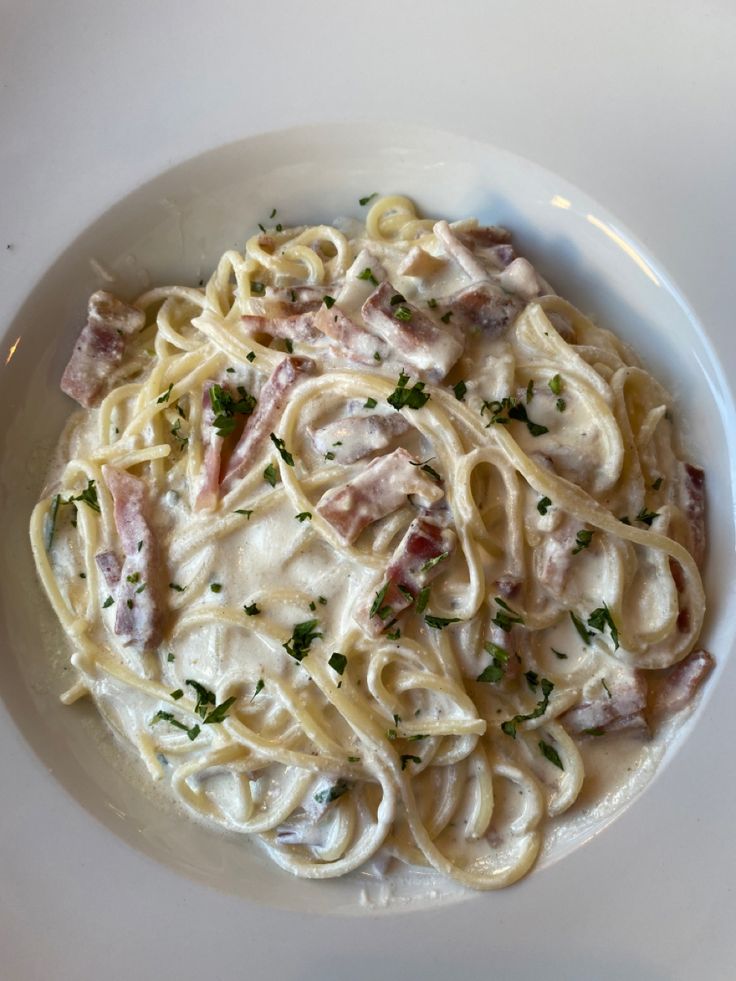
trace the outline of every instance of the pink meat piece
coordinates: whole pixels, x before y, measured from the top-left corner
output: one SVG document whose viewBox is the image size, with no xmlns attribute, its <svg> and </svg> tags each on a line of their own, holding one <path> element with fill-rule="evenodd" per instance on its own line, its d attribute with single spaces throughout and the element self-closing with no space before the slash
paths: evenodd
<svg viewBox="0 0 736 981">
<path fill-rule="evenodd" d="M 315 430 L 308 430 L 315 447 L 320 454 L 332 453 L 336 461 L 346 464 L 354 462 L 377 450 L 387 447 L 395 437 L 410 428 L 409 424 L 401 414 L 396 412 L 390 415 L 373 414 L 349 416 L 335 421 Z"/>
<path fill-rule="evenodd" d="M 702 568 L 705 556 L 706 541 L 705 518 L 705 476 L 703 470 L 689 463 L 680 463 L 680 477 L 678 485 L 678 503 L 688 522 L 690 534 L 690 551 L 698 567 Z"/>
<path fill-rule="evenodd" d="M 505 245 L 511 242 L 511 233 L 507 229 L 497 226 L 478 226 L 478 227 L 455 232 L 457 238 L 465 245 L 470 248 L 483 248 L 501 245 Z"/>
<path fill-rule="evenodd" d="M 646 730 L 647 725 L 644 715 L 647 699 L 647 684 L 643 672 L 621 665 L 611 678 L 605 677 L 608 692 L 600 679 L 587 686 L 590 690 L 590 694 L 584 696 L 582 701 L 563 715 L 561 719 L 567 730 L 574 734 L 586 733 L 599 734 L 628 729 Z"/>
<path fill-rule="evenodd" d="M 452 312 L 456 324 L 477 327 L 494 335 L 498 335 L 509 326 L 523 309 L 524 304 L 519 297 L 506 292 L 499 287 L 489 282 L 472 285 L 440 301 L 443 307 Z"/>
<path fill-rule="evenodd" d="M 420 470 L 418 463 L 404 448 L 400 447 L 389 454 L 375 459 L 362 473 L 352 480 L 325 493 L 317 504 L 317 510 L 336 530 L 345 544 L 351 544 L 368 525 L 391 513 L 404 504 L 408 495 L 415 494 L 425 502 L 431 504 L 443 497 L 443 492 L 436 482 Z"/>
<path fill-rule="evenodd" d="M 559 597 L 565 588 L 575 557 L 572 552 L 576 547 L 577 532 L 583 530 L 581 526 L 566 518 L 557 528 L 546 534 L 542 543 L 535 551 L 534 559 L 536 575 L 539 581 L 552 596 Z"/>
<path fill-rule="evenodd" d="M 395 359 L 412 369 L 420 378 L 438 383 L 445 377 L 462 353 L 463 344 L 449 327 L 437 324 L 417 308 L 403 299 L 389 282 L 383 282 L 371 295 L 362 306 L 362 318 L 369 328 L 377 333 L 388 343 L 395 353 Z M 409 319 L 403 320 L 396 316 L 401 309 L 409 312 Z"/>
<path fill-rule="evenodd" d="M 273 317 L 244 315 L 241 319 L 247 333 L 252 334 L 264 333 L 272 337 L 312 343 L 319 339 L 320 333 L 314 326 L 314 312 L 305 312 L 286 316 L 277 316 Z"/>
<path fill-rule="evenodd" d="M 115 589 L 119 584 L 122 573 L 122 563 L 116 552 L 112 551 L 106 551 L 97 554 L 95 557 L 96 564 L 105 581 L 109 589 Z"/>
<path fill-rule="evenodd" d="M 696 693 L 715 666 L 715 661 L 711 654 L 704 650 L 700 649 L 691 652 L 688 656 L 665 672 L 663 678 L 657 686 L 652 701 L 652 710 L 655 715 L 679 712 L 693 701 Z"/>
<path fill-rule="evenodd" d="M 551 292 L 550 288 L 539 278 L 534 268 L 526 258 L 517 257 L 505 268 L 499 277 L 499 283 L 506 292 L 520 296 L 524 301 L 528 301 L 546 292 Z"/>
<path fill-rule="evenodd" d="M 413 520 L 394 552 L 388 566 L 381 588 L 388 584 L 381 606 L 381 611 L 388 610 L 382 618 L 377 613 L 371 616 L 370 611 L 374 602 L 373 597 L 361 606 L 355 616 L 356 621 L 372 636 L 378 637 L 395 618 L 399 614 L 413 603 L 420 591 L 443 571 L 447 559 L 443 559 L 427 568 L 427 564 L 444 555 L 449 558 L 455 544 L 455 535 L 451 530 L 439 526 L 421 517 Z"/>
<path fill-rule="evenodd" d="M 98 291 L 91 296 L 88 303 L 88 319 L 77 340 L 71 357 L 63 373 L 60 385 L 62 391 L 87 409 L 95 405 L 110 376 L 111 371 L 122 362 L 125 348 L 125 337 L 142 329 L 145 323 L 145 316 L 142 311 L 120 300 L 112 294 L 105 291 Z"/>
<path fill-rule="evenodd" d="M 204 453 L 203 468 L 200 486 L 195 502 L 195 510 L 211 510 L 216 506 L 218 498 L 223 440 L 217 433 L 214 424 L 216 416 L 212 406 L 211 393 L 211 388 L 206 388 L 203 394 L 203 410 L 201 422 L 201 436 Z"/>
<path fill-rule="evenodd" d="M 456 233 L 444 219 L 434 225 L 433 230 L 435 235 L 441 243 L 446 255 L 455 261 L 470 279 L 474 282 L 480 282 L 487 281 L 489 277 L 489 271 L 479 260 L 473 250 L 476 243 L 471 247 L 463 243 Z"/>
<path fill-rule="evenodd" d="M 125 557 L 115 597 L 116 607 L 114 632 L 143 650 L 155 647 L 159 644 L 163 633 L 162 568 L 157 542 L 151 529 L 147 491 L 143 481 L 124 471 L 108 465 L 102 467 L 104 479 L 113 497 L 115 523 Z"/>
<path fill-rule="evenodd" d="M 285 408 L 289 395 L 297 383 L 315 370 L 315 363 L 311 359 L 299 357 L 286 357 L 279 363 L 263 386 L 259 395 L 256 409 L 247 419 L 243 433 L 228 463 L 227 471 L 222 482 L 222 489 L 226 492 L 232 488 L 233 484 L 247 473 L 257 457 L 266 441 L 275 428 Z"/>
<path fill-rule="evenodd" d="M 374 366 L 389 361 L 391 353 L 389 346 L 380 338 L 371 333 L 362 326 L 357 324 L 336 305 L 328 309 L 324 304 L 315 316 L 314 326 L 337 344 L 340 353 L 359 363 Z"/>
</svg>

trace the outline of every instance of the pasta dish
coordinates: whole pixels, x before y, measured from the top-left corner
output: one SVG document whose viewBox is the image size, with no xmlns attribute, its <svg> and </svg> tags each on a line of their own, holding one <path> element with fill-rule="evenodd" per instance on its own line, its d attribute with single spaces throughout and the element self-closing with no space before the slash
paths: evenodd
<svg viewBox="0 0 736 981">
<path fill-rule="evenodd" d="M 276 210 L 241 251 L 226 251 L 206 285 L 153 288 L 130 304 L 103 290 L 90 297 L 88 316 L 62 379 L 62 389 L 82 406 L 66 427 L 29 531 L 40 580 L 70 643 L 76 679 L 63 701 L 91 697 L 108 725 L 187 810 L 210 825 L 256 837 L 276 864 L 300 877 L 335 877 L 358 869 L 429 868 L 477 890 L 514 883 L 532 867 L 552 821 L 575 807 L 586 777 L 587 746 L 641 746 L 669 720 L 689 710 L 714 661 L 698 644 L 705 607 L 700 571 L 705 553 L 704 472 L 686 460 L 677 438 L 677 406 L 628 346 L 559 297 L 499 227 L 421 218 L 407 197 L 361 198 L 366 218 L 310 227 L 283 228 Z"/>
</svg>

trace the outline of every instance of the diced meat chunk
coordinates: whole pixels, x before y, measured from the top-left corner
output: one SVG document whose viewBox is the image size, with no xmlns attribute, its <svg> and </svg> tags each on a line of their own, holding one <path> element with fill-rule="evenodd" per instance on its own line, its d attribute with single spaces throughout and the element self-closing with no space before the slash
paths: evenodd
<svg viewBox="0 0 736 981">
<path fill-rule="evenodd" d="M 536 577 L 543 587 L 554 597 L 559 597 L 564 591 L 575 557 L 573 552 L 576 547 L 576 538 L 581 526 L 566 518 L 557 528 L 545 534 L 544 540 L 534 553 L 534 564 Z"/>
<path fill-rule="evenodd" d="M 349 416 L 335 421 L 315 430 L 308 430 L 315 447 L 322 454 L 331 453 L 336 461 L 347 464 L 363 458 L 375 451 L 387 447 L 396 436 L 402 434 L 409 428 L 409 424 L 400 413 L 388 415 L 377 414 Z"/>
<path fill-rule="evenodd" d="M 120 300 L 112 294 L 105 291 L 98 291 L 91 296 L 88 305 L 88 319 L 77 340 L 71 357 L 62 375 L 61 390 L 87 409 L 96 404 L 101 393 L 105 388 L 112 370 L 122 362 L 125 348 L 125 336 L 142 329 L 145 323 L 145 316 L 142 311 Z"/>
<path fill-rule="evenodd" d="M 420 517 L 413 520 L 404 536 L 395 550 L 387 568 L 381 588 L 387 587 L 379 608 L 371 617 L 374 601 L 372 597 L 359 607 L 354 619 L 372 636 L 378 637 L 396 616 L 411 605 L 423 588 L 444 570 L 444 566 L 455 545 L 455 536 L 453 532 Z"/>
<path fill-rule="evenodd" d="M 340 354 L 356 362 L 375 366 L 378 362 L 385 363 L 390 360 L 391 352 L 389 346 L 380 338 L 371 333 L 362 326 L 357 324 L 336 305 L 329 308 L 324 304 L 315 316 L 314 326 L 337 344 Z"/>
<path fill-rule="evenodd" d="M 500 334 L 516 317 L 525 306 L 518 297 L 506 292 L 489 282 L 470 286 L 459 292 L 443 299 L 441 303 L 457 318 L 456 323 L 463 323 L 478 327 L 492 334 Z"/>
<path fill-rule="evenodd" d="M 118 586 L 122 573 L 122 563 L 117 553 L 113 551 L 106 551 L 97 554 L 95 557 L 96 564 L 105 582 L 109 589 L 114 589 Z"/>
<path fill-rule="evenodd" d="M 115 597 L 116 611 L 114 631 L 119 635 L 142 650 L 156 647 L 161 640 L 163 629 L 162 569 L 157 542 L 151 528 L 146 486 L 144 482 L 123 470 L 107 465 L 103 469 L 103 477 L 113 497 L 115 523 L 125 557 Z"/>
<path fill-rule="evenodd" d="M 663 673 L 663 677 L 656 686 L 652 700 L 652 711 L 654 715 L 672 714 L 680 711 L 692 702 L 698 690 L 714 668 L 715 661 L 711 654 L 704 650 L 700 649 L 692 652 L 680 662 Z"/>
<path fill-rule="evenodd" d="M 576 734 L 590 734 L 595 735 L 627 729 L 645 730 L 647 725 L 644 715 L 647 699 L 647 685 L 643 672 L 621 665 L 607 677 L 594 679 L 585 686 L 581 702 L 563 715 L 561 720 L 569 732 Z"/>
<path fill-rule="evenodd" d="M 543 291 L 540 281 L 535 270 L 529 261 L 521 256 L 512 261 L 499 277 L 499 282 L 503 289 L 522 298 L 524 301 L 528 301 L 540 295 Z"/>
<path fill-rule="evenodd" d="M 291 392 L 296 384 L 315 370 L 315 364 L 310 358 L 286 357 L 277 366 L 261 390 L 255 411 L 247 419 L 244 431 L 231 456 L 222 483 L 222 489 L 226 492 L 248 472 L 282 415 Z"/>
<path fill-rule="evenodd" d="M 397 359 L 415 371 L 421 378 L 436 382 L 441 381 L 462 354 L 463 344 L 446 328 L 437 324 L 417 308 L 406 301 L 389 282 L 385 282 L 374 291 L 362 307 L 362 316 L 369 328 L 379 334 L 393 349 Z"/>
<path fill-rule="evenodd" d="M 703 470 L 689 463 L 681 463 L 678 488 L 678 503 L 688 522 L 690 543 L 689 549 L 698 567 L 702 568 L 705 556 L 706 541 L 705 520 L 705 476 Z"/>
<path fill-rule="evenodd" d="M 471 249 L 464 244 L 444 219 L 435 224 L 433 230 L 435 235 L 440 241 L 445 252 L 449 258 L 453 259 L 473 282 L 479 282 L 486 281 L 489 277 L 489 272 L 482 264 Z"/>
<path fill-rule="evenodd" d="M 471 248 L 482 248 L 508 244 L 511 240 L 511 235 L 510 231 L 502 227 L 496 226 L 479 226 L 474 228 L 471 228 L 456 232 L 457 238 L 465 245 Z"/>
<path fill-rule="evenodd" d="M 201 481 L 195 502 L 195 510 L 209 510 L 215 507 L 218 499 L 223 440 L 217 434 L 214 424 L 216 416 L 212 405 L 211 388 L 207 387 L 203 395 L 203 408 L 201 424 L 201 436 L 204 453 Z"/>
<path fill-rule="evenodd" d="M 423 502 L 431 504 L 443 497 L 443 492 L 436 482 L 421 471 L 418 464 L 405 449 L 400 447 L 387 455 L 376 459 L 359 475 L 352 480 L 325 493 L 317 504 L 317 511 L 331 524 L 345 544 L 352 544 L 367 526 L 393 512 L 404 504 L 408 495 L 416 494 Z"/>
</svg>

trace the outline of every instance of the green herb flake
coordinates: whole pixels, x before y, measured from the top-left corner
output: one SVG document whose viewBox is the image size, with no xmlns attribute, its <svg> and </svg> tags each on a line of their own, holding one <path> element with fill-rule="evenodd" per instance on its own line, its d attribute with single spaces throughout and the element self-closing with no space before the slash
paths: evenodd
<svg viewBox="0 0 736 981">
<path fill-rule="evenodd" d="M 397 731 L 393 728 L 389 728 L 386 732 L 386 738 L 390 741 L 395 741 L 398 737 Z"/>
<path fill-rule="evenodd" d="M 494 424 L 506 424 L 511 420 L 521 421 L 525 423 L 531 435 L 537 437 L 548 432 L 548 428 L 529 419 L 526 408 L 511 395 L 501 400 L 484 401 L 481 408 L 481 415 L 488 413 L 491 419 L 486 428 Z"/>
<path fill-rule="evenodd" d="M 175 700 L 178 700 L 182 698 L 184 693 L 182 689 L 177 689 L 170 693 L 170 697 Z"/>
<path fill-rule="evenodd" d="M 354 756 L 348 756 L 346 760 L 350 763 L 356 763 L 360 762 L 360 757 Z"/>
<path fill-rule="evenodd" d="M 375 398 L 369 397 L 364 404 L 363 408 L 372 409 L 377 406 L 377 401 Z"/>
<path fill-rule="evenodd" d="M 558 398 L 555 403 L 557 411 L 561 412 L 565 411 L 566 407 L 566 401 L 562 398 Z"/>
<path fill-rule="evenodd" d="M 232 696 L 214 708 L 204 719 L 204 724 L 221 724 L 227 716 L 228 711 L 236 700 L 236 696 Z"/>
<path fill-rule="evenodd" d="M 590 546 L 593 537 L 594 531 L 590 530 L 581 530 L 577 532 L 575 546 L 572 550 L 572 554 L 575 555 Z"/>
<path fill-rule="evenodd" d="M 195 712 L 204 720 L 209 711 L 208 706 L 216 707 L 216 699 L 215 694 L 200 683 L 192 679 L 186 679 L 185 684 L 193 688 L 197 695 L 197 701 L 195 707 Z"/>
<path fill-rule="evenodd" d="M 420 614 L 424 613 L 428 604 L 430 593 L 430 586 L 426 586 L 421 589 L 416 598 L 415 607 L 417 613 Z"/>
<path fill-rule="evenodd" d="M 427 306 L 431 309 L 435 309 L 437 306 L 437 300 L 434 298 L 430 298 L 427 302 Z"/>
<path fill-rule="evenodd" d="M 246 360 L 247 360 L 252 363 L 256 358 L 256 354 L 252 351 L 250 351 L 246 356 Z"/>
<path fill-rule="evenodd" d="M 110 594 L 106 599 L 102 605 L 103 608 L 108 608 L 114 604 L 114 600 L 112 596 Z"/>
<path fill-rule="evenodd" d="M 453 623 L 460 622 L 460 618 L 447 618 L 426 614 L 424 619 L 428 626 L 440 630 Z"/>
<path fill-rule="evenodd" d="M 495 597 L 495 601 L 500 608 L 496 613 L 492 621 L 496 626 L 506 632 L 510 632 L 514 624 L 524 624 L 523 617 L 506 604 L 504 600 L 499 597 Z"/>
<path fill-rule="evenodd" d="M 189 727 L 175 718 L 173 714 L 167 711 L 159 710 L 152 719 L 150 724 L 153 725 L 160 721 L 166 721 L 173 726 L 187 733 L 188 738 L 192 741 L 197 738 L 201 730 L 198 724 Z"/>
<path fill-rule="evenodd" d="M 316 628 L 320 625 L 317 619 L 309 620 L 294 625 L 292 636 L 282 646 L 286 649 L 287 653 L 297 661 L 300 662 L 306 657 L 314 640 L 323 636 Z"/>
<path fill-rule="evenodd" d="M 439 555 L 423 563 L 419 570 L 420 573 L 428 571 L 449 557 L 450 552 L 444 552 Z"/>
<path fill-rule="evenodd" d="M 86 487 L 78 496 L 72 496 L 60 502 L 66 505 L 76 502 L 82 502 L 95 512 L 100 513 L 100 509 L 97 492 L 94 479 L 89 479 Z"/>
<path fill-rule="evenodd" d="M 317 803 L 326 804 L 333 802 L 350 790 L 350 786 L 345 780 L 339 780 L 336 784 L 314 794 L 314 799 Z"/>
<path fill-rule="evenodd" d="M 563 388 L 563 380 L 559 374 L 555 374 L 548 383 L 548 386 L 551 392 L 556 396 L 561 395 Z"/>
<path fill-rule="evenodd" d="M 526 392 L 526 403 L 529 404 L 532 400 L 534 396 L 534 379 L 530 379 L 527 385 Z"/>
<path fill-rule="evenodd" d="M 46 547 L 49 552 L 53 544 L 59 507 L 62 502 L 61 495 L 57 494 L 52 498 L 48 518 Z"/>
<path fill-rule="evenodd" d="M 387 580 L 380 590 L 376 592 L 374 600 L 370 608 L 369 617 L 377 616 L 382 620 L 387 620 L 392 613 L 392 607 L 383 604 L 390 584 Z"/>
<path fill-rule="evenodd" d="M 402 322 L 409 322 L 412 318 L 412 313 L 409 307 L 405 305 L 401 305 L 395 310 L 394 315 L 396 319 Z"/>
<path fill-rule="evenodd" d="M 536 506 L 539 513 L 543 516 L 547 514 L 548 508 L 553 504 L 550 498 L 544 495 L 538 502 Z"/>
<path fill-rule="evenodd" d="M 253 694 L 250 700 L 251 704 L 253 701 L 264 688 L 265 684 L 264 679 L 260 678 L 257 683 Z"/>
<path fill-rule="evenodd" d="M 175 661 L 175 656 L 172 651 L 167 654 L 167 662 L 171 663 Z"/>
<path fill-rule="evenodd" d="M 609 609 L 604 602 L 603 606 L 598 608 L 591 613 L 587 622 L 589 627 L 603 633 L 608 626 L 615 649 L 619 649 L 619 637 L 618 630 Z"/>
<path fill-rule="evenodd" d="M 289 354 L 293 353 L 294 348 L 291 339 L 287 338 L 284 341 L 284 345 L 286 350 Z"/>
<path fill-rule="evenodd" d="M 577 617 L 573 611 L 570 611 L 570 616 L 575 628 L 585 645 L 590 645 L 591 635 L 581 620 Z"/>
<path fill-rule="evenodd" d="M 360 198 L 359 201 L 360 206 L 365 206 L 375 198 L 378 196 L 378 192 L 374 192 L 366 196 Z"/>
<path fill-rule="evenodd" d="M 265 294 L 265 286 L 262 282 L 256 281 L 251 281 L 251 292 L 256 295 L 261 295 Z"/>
<path fill-rule="evenodd" d="M 323 302 L 327 309 L 331 309 L 333 305 L 334 305 L 336 301 L 334 297 L 327 295 L 323 296 Z"/>
<path fill-rule="evenodd" d="M 370 267 L 366 267 L 358 276 L 358 279 L 371 282 L 373 285 L 377 286 L 379 285 L 378 281 L 375 277 Z"/>
<path fill-rule="evenodd" d="M 178 592 L 182 592 L 187 588 L 179 584 L 171 581 L 168 585 L 170 589 Z"/>
<path fill-rule="evenodd" d="M 552 652 L 554 653 L 557 658 L 561 660 L 568 659 L 568 655 L 553 648 L 551 648 Z"/>
<path fill-rule="evenodd" d="M 171 394 L 173 387 L 173 383 L 170 383 L 166 391 L 156 400 L 157 404 L 167 403 Z"/>
<path fill-rule="evenodd" d="M 409 754 L 402 754 L 400 757 L 401 763 L 401 767 L 402 771 L 405 770 L 408 763 L 411 762 L 415 764 L 421 764 L 421 758 L 415 755 Z"/>
<path fill-rule="evenodd" d="M 277 469 L 270 462 L 263 472 L 263 479 L 273 487 L 275 487 L 279 477 Z"/>
<path fill-rule="evenodd" d="M 244 611 L 248 617 L 259 615 L 261 611 L 256 602 L 251 603 L 253 604 L 243 606 Z"/>
<path fill-rule="evenodd" d="M 448 311 L 439 318 L 445 324 L 449 324 L 450 320 L 453 315 L 453 311 Z"/>
<path fill-rule="evenodd" d="M 295 519 L 302 523 L 307 520 L 312 520 L 312 513 L 307 511 L 301 512 L 295 515 Z"/>
<path fill-rule="evenodd" d="M 210 584 L 210 589 L 213 593 L 217 594 L 222 591 L 222 584 L 216 582 Z"/>
<path fill-rule="evenodd" d="M 644 505 L 640 510 L 635 519 L 635 520 L 643 523 L 650 527 L 655 519 L 659 517 L 659 513 L 649 511 Z"/>
<path fill-rule="evenodd" d="M 461 402 L 464 401 L 465 396 L 467 391 L 467 386 L 465 381 L 461 380 L 453 386 L 453 391 L 456 399 Z"/>
<path fill-rule="evenodd" d="M 663 481 L 663 476 L 659 476 L 651 485 L 652 489 L 656 491 L 659 490 L 662 485 Z"/>
<path fill-rule="evenodd" d="M 416 382 L 413 387 L 407 389 L 407 383 L 410 377 L 401 371 L 395 390 L 388 396 L 387 401 L 391 406 L 397 410 L 406 407 L 417 410 L 423 407 L 430 398 L 430 394 L 424 392 L 424 382 Z"/>
<path fill-rule="evenodd" d="M 247 392 L 244 386 L 240 385 L 236 387 L 237 398 L 228 387 L 215 384 L 209 388 L 209 395 L 212 409 L 215 414 L 213 425 L 218 436 L 225 438 L 235 430 L 237 414 L 247 416 L 252 413 L 257 403 L 255 398 Z"/>
<path fill-rule="evenodd" d="M 292 454 L 286 449 L 284 441 L 271 432 L 270 438 L 277 449 L 283 461 L 290 467 L 294 467 L 294 460 Z"/>
<path fill-rule="evenodd" d="M 532 712 L 525 714 L 518 714 L 511 719 L 501 724 L 501 729 L 506 734 L 515 739 L 518 725 L 525 721 L 529 721 L 542 716 L 546 712 L 549 702 L 549 697 L 554 688 L 554 684 L 548 679 L 542 678 L 540 682 L 542 697 Z"/>
<path fill-rule="evenodd" d="M 560 769 L 564 771 L 564 767 L 557 751 L 549 744 L 543 740 L 539 740 L 538 746 L 543 756 L 550 762 Z"/>
<path fill-rule="evenodd" d="M 248 521 L 253 513 L 253 509 L 236 509 L 233 513 L 246 516 L 246 518 Z"/>
<path fill-rule="evenodd" d="M 398 640 L 401 635 L 400 628 L 392 632 L 387 632 L 386 637 L 391 640 Z"/>
<path fill-rule="evenodd" d="M 339 675 L 343 675 L 347 662 L 347 657 L 339 652 L 333 652 L 328 661 L 328 665 Z"/>
</svg>

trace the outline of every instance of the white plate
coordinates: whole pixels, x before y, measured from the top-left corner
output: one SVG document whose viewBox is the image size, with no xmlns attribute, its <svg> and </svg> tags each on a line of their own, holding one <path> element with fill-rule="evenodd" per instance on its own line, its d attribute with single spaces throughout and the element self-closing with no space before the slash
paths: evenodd
<svg viewBox="0 0 736 981">
<path fill-rule="evenodd" d="M 734 409 L 718 363 L 698 322 L 655 259 L 599 204 L 551 173 L 492 147 L 411 126 L 317 126 L 256 137 L 223 147 L 166 172 L 113 207 L 73 242 L 33 290 L 2 342 L 6 360 L 0 397 L 2 452 L 0 476 L 6 531 L 0 571 L 2 672 L 0 686 L 7 713 L 0 715 L 3 785 L 19 788 L 0 817 L 0 830 L 16 842 L 0 894 L 20 932 L 8 933 L 13 950 L 28 958 L 14 978 L 34 977 L 40 949 L 57 957 L 70 976 L 91 977 L 111 937 L 145 928 L 158 934 L 105 970 L 107 977 L 127 977 L 146 964 L 142 951 L 166 959 L 173 976 L 193 977 L 212 968 L 247 963 L 249 970 L 284 977 L 400 976 L 405 962 L 410 975 L 437 979 L 456 967 L 454 950 L 464 950 L 464 976 L 485 976 L 483 949 L 494 924 L 493 968 L 527 978 L 553 961 L 563 977 L 618 977 L 648 951 L 639 922 L 629 926 L 630 949 L 600 964 L 579 925 L 594 922 L 597 911 L 624 913 L 621 902 L 629 887 L 634 890 L 627 918 L 645 896 L 666 896 L 646 878 L 652 859 L 682 869 L 697 812 L 682 799 L 697 787 L 701 767 L 728 766 L 723 733 L 734 734 L 733 718 L 722 692 L 707 702 L 705 723 L 649 793 L 599 839 L 502 895 L 468 898 L 453 907 L 398 917 L 308 920 L 283 911 L 359 913 L 356 884 L 295 882 L 239 845 L 163 814 L 119 774 L 109 749 L 90 740 L 83 708 L 63 709 L 54 697 L 62 683 L 47 670 L 49 650 L 59 643 L 35 580 L 26 542 L 27 517 L 68 405 L 57 387 L 87 295 L 99 284 L 100 267 L 115 279 L 112 288 L 133 293 L 149 282 L 197 282 L 227 246 L 236 245 L 276 205 L 284 222 L 316 221 L 359 212 L 358 197 L 373 190 L 408 192 L 427 213 L 457 217 L 469 214 L 511 227 L 522 248 L 564 295 L 635 345 L 658 377 L 674 392 L 688 424 L 696 457 L 708 470 L 711 543 L 706 582 L 711 608 L 706 640 L 720 662 L 707 695 L 721 685 L 735 625 L 726 615 L 736 593 L 733 525 Z M 22 932 L 22 896 L 45 926 L 39 949 L 32 953 Z M 66 901 L 50 915 L 43 890 L 45 871 L 52 866 Z M 193 948 L 186 938 L 192 928 L 218 935 L 216 947 Z M 237 934 L 244 916 L 251 925 L 247 950 L 241 950 Z M 80 955 L 76 945 L 99 931 L 99 947 Z M 723 826 L 717 812 L 701 824 L 706 835 Z M 715 850 L 695 851 L 717 870 Z M 571 951 L 568 932 L 575 928 L 577 954 Z M 658 833 L 654 848 L 641 836 Z M 413 907 L 425 906 L 430 897 L 420 896 Z"/>
</svg>

